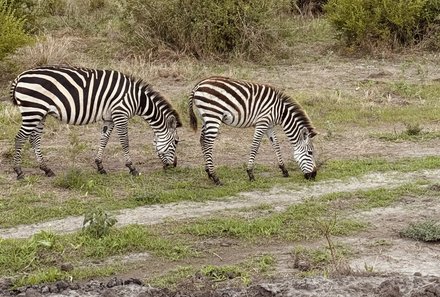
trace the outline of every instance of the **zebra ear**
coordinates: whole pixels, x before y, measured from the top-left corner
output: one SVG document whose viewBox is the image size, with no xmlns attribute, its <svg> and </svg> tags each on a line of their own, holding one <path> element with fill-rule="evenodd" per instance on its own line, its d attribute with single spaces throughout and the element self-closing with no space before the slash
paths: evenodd
<svg viewBox="0 0 440 297">
<path fill-rule="evenodd" d="M 176 129 L 177 127 L 177 120 L 175 116 L 174 115 L 170 115 L 172 116 L 169 116 L 166 123 L 167 123 L 167 127 L 171 129 Z"/>
</svg>

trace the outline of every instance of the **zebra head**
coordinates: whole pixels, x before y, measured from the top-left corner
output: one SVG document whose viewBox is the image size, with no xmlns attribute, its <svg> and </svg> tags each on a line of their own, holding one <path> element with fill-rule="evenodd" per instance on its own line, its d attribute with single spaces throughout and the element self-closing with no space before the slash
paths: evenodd
<svg viewBox="0 0 440 297">
<path fill-rule="evenodd" d="M 176 150 L 177 145 L 179 141 L 179 138 L 177 134 L 177 128 L 182 125 L 174 115 L 170 115 L 167 119 L 163 129 L 156 131 L 155 136 L 153 142 L 158 156 L 163 163 L 163 167 L 167 168 L 171 166 L 176 167 L 177 163 Z"/>
<path fill-rule="evenodd" d="M 315 164 L 314 149 L 312 139 L 317 133 L 312 130 L 307 129 L 309 128 L 303 127 L 299 132 L 298 136 L 298 140 L 294 146 L 294 158 L 298 163 L 301 170 L 303 172 L 306 179 L 314 179 L 317 173 L 316 165 Z"/>
</svg>

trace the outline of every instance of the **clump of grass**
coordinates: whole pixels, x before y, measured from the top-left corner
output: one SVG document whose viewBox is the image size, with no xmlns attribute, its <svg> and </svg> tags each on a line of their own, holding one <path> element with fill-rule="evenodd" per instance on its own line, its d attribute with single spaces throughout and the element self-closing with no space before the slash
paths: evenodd
<svg viewBox="0 0 440 297">
<path fill-rule="evenodd" d="M 38 66 L 46 65 L 65 64 L 71 64 L 74 60 L 73 48 L 75 48 L 74 39 L 70 37 L 63 37 L 57 38 L 50 35 L 45 35 L 45 36 L 37 38 L 36 42 L 32 45 L 20 48 L 9 60 L 14 61 L 15 67 L 20 72 L 26 69 Z"/>
<path fill-rule="evenodd" d="M 409 123 L 405 124 L 406 129 L 405 132 L 407 135 L 412 136 L 420 135 L 423 129 L 418 123 L 414 124 Z"/>
<path fill-rule="evenodd" d="M 431 220 L 424 221 L 415 223 L 411 223 L 408 227 L 403 230 L 399 232 L 400 236 L 426 242 L 440 242 L 440 225 L 438 222 Z"/>
</svg>

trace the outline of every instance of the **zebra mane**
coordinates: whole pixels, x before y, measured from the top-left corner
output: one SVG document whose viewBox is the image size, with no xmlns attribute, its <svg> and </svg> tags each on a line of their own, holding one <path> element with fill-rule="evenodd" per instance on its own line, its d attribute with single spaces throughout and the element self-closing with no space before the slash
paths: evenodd
<svg viewBox="0 0 440 297">
<path fill-rule="evenodd" d="M 278 91 L 278 94 L 282 102 L 283 102 L 289 107 L 291 107 L 296 116 L 299 117 L 302 122 L 313 136 L 316 135 L 315 127 L 313 125 L 310 119 L 305 111 L 298 102 L 297 102 L 292 98 L 281 91 Z"/>
<path fill-rule="evenodd" d="M 170 111 L 172 115 L 176 118 L 177 126 L 177 127 L 181 127 L 182 123 L 180 117 L 178 113 L 172 106 L 168 100 L 161 94 L 153 89 L 152 86 L 141 79 L 136 79 L 132 77 L 129 78 L 133 79 L 139 85 L 143 93 L 147 93 L 155 96 L 154 97 L 154 98 L 166 106 L 166 109 Z"/>
</svg>

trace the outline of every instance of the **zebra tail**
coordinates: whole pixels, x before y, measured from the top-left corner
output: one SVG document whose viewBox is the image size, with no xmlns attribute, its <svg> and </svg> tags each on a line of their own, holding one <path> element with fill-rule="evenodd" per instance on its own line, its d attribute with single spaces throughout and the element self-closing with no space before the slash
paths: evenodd
<svg viewBox="0 0 440 297">
<path fill-rule="evenodd" d="M 10 96 L 13 104 L 15 105 L 19 105 L 19 104 L 15 96 L 15 91 L 18 81 L 18 77 L 12 82 L 10 90 Z"/>
<path fill-rule="evenodd" d="M 188 109 L 190 121 L 190 125 L 193 130 L 196 131 L 197 131 L 197 118 L 194 112 L 193 107 L 193 99 L 194 93 L 192 93 L 189 99 Z"/>
</svg>

